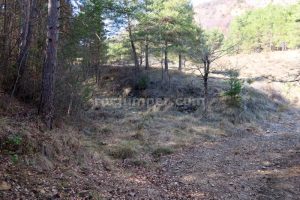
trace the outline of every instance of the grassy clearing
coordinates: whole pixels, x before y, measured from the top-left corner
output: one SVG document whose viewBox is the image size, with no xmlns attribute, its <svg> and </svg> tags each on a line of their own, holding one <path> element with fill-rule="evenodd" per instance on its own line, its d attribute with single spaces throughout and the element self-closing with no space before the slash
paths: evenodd
<svg viewBox="0 0 300 200">
<path fill-rule="evenodd" d="M 295 59 L 288 69 L 274 65 L 273 55 L 268 54 L 260 54 L 256 57 L 246 55 L 234 57 L 227 57 L 215 66 L 209 82 L 209 110 L 207 118 L 203 118 L 201 106 L 192 111 L 186 112 L 185 108 L 178 108 L 173 106 L 155 105 L 145 108 L 135 108 L 125 107 L 117 108 L 105 107 L 90 111 L 89 119 L 93 126 L 97 127 L 93 134 L 92 139 L 88 141 L 92 151 L 98 151 L 107 155 L 112 159 L 130 159 L 138 162 L 148 160 L 173 153 L 187 147 L 204 142 L 214 143 L 221 137 L 226 137 L 244 133 L 240 130 L 250 130 L 254 133 L 259 132 L 256 123 L 284 111 L 297 104 L 300 92 L 299 85 L 292 83 L 282 83 L 271 80 L 269 77 L 282 78 L 282 70 L 295 72 Z M 201 97 L 203 92 L 201 79 L 197 76 L 197 72 L 192 68 L 186 68 L 183 73 L 171 70 L 170 75 L 171 79 L 170 88 L 162 86 L 160 70 L 155 68 L 142 72 L 140 86 L 136 87 L 133 80 L 129 78 L 133 72 L 131 68 L 111 68 L 103 69 L 101 88 L 95 88 L 95 93 L 102 97 L 117 97 L 159 98 L 163 97 L 173 99 L 180 97 Z M 243 82 L 241 95 L 238 104 L 230 104 L 227 97 L 223 95 L 228 89 L 228 74 L 230 70 L 238 70 L 240 74 L 239 79 Z M 279 64 L 285 64 L 285 60 L 280 60 Z M 278 55 L 275 51 L 274 56 Z"/>
<path fill-rule="evenodd" d="M 87 177 L 80 173 L 88 169 L 95 170 L 99 168 L 98 174 L 105 173 L 121 175 L 122 181 L 131 178 L 132 168 L 148 168 L 155 169 L 159 164 L 158 160 L 168 159 L 171 154 L 182 155 L 177 153 L 191 147 L 200 145 L 213 147 L 225 139 L 227 141 L 233 140 L 246 134 L 262 134 L 266 132 L 260 122 L 269 117 L 279 121 L 281 115 L 286 115 L 286 111 L 299 105 L 300 87 L 294 83 L 283 83 L 270 81 L 266 78 L 260 79 L 248 75 L 242 68 L 240 80 L 244 81 L 239 105 L 229 105 L 223 93 L 228 90 L 227 77 L 218 73 L 213 73 L 209 83 L 209 112 L 207 118 L 203 118 L 201 107 L 186 113 L 186 108 L 179 108 L 174 106 L 154 105 L 144 108 L 122 107 L 118 108 L 110 107 L 98 107 L 83 113 L 83 117 L 71 126 L 65 125 L 50 132 L 46 131 L 38 119 L 32 119 L 27 109 L 19 111 L 19 105 L 12 108 L 16 113 L 0 118 L 1 144 L 0 150 L 12 151 L 6 155 L 10 164 L 18 169 L 29 166 L 41 171 L 54 171 L 58 169 L 72 168 L 65 173 L 70 173 L 74 180 L 81 180 L 77 177 Z M 133 86 L 132 80 L 128 78 L 133 71 L 127 68 L 119 69 L 105 69 L 103 75 L 110 78 L 103 78 L 100 88 L 95 88 L 95 95 L 102 97 L 166 97 L 170 98 L 185 97 L 201 97 L 203 92 L 201 80 L 197 76 L 187 73 L 181 73 L 171 70 L 171 88 L 161 87 L 160 76 L 160 70 L 154 69 L 144 72 L 150 78 L 147 87 L 139 87 L 137 91 Z M 243 155 L 244 151 L 237 147 L 232 153 L 236 155 Z M 101 195 L 96 192 L 91 196 L 101 199 Z M 25 116 L 26 120 L 17 120 L 20 115 Z M 258 66 L 254 66 L 253 70 L 259 71 Z M 0 108 L 0 113 L 8 111 Z M 282 137 L 292 137 L 287 134 Z M 110 181 L 107 177 L 101 179 Z"/>
</svg>

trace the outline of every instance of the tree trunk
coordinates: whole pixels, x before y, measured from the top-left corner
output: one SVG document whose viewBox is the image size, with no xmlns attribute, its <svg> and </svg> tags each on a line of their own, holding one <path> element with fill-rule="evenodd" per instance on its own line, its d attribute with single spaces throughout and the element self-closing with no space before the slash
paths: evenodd
<svg viewBox="0 0 300 200">
<path fill-rule="evenodd" d="M 208 81 L 210 69 L 210 62 L 207 58 L 204 62 L 204 73 L 203 77 L 204 91 L 204 117 L 208 116 L 207 115 L 208 107 Z"/>
<path fill-rule="evenodd" d="M 16 65 L 18 68 L 18 72 L 16 80 L 11 95 L 12 96 L 19 91 L 20 83 L 20 81 L 26 69 L 26 64 L 32 36 L 32 21 L 34 17 L 35 1 L 36 0 L 23 0 L 22 2 L 23 16 L 24 21 L 22 22 L 23 24 L 21 32 L 21 40 L 19 54 L 17 60 Z"/>
<path fill-rule="evenodd" d="M 128 25 L 128 29 L 129 35 L 131 46 L 133 56 L 135 64 L 136 71 L 137 70 L 139 69 L 139 63 L 137 54 L 135 45 L 132 33 L 131 22 L 130 16 L 128 15 L 127 14 Z"/>
<path fill-rule="evenodd" d="M 204 114 L 205 118 L 207 116 L 208 104 L 208 77 L 204 77 Z"/>
<path fill-rule="evenodd" d="M 138 69 L 139 68 L 139 64 L 138 57 L 136 51 L 136 49 L 133 39 L 130 39 L 131 41 L 130 40 L 131 44 L 132 52 L 135 64 L 135 68 Z"/>
<path fill-rule="evenodd" d="M 100 66 L 101 68 L 100 64 L 98 67 L 97 65 L 96 78 L 96 83 L 99 87 L 100 81 Z"/>
<path fill-rule="evenodd" d="M 165 71 L 168 72 L 168 67 L 169 69 L 168 64 L 168 43 L 169 42 L 165 41 L 165 60 L 164 58 L 165 66 Z"/>
<path fill-rule="evenodd" d="M 45 59 L 43 67 L 42 84 L 41 98 L 40 103 L 39 112 L 41 115 L 48 128 L 51 130 L 54 116 L 54 95 L 55 77 L 55 73 L 57 62 L 57 53 L 59 30 L 58 32 L 59 24 L 58 25 L 59 14 L 60 0 L 48 0 L 48 15 L 47 38 L 47 43 Z"/>
<path fill-rule="evenodd" d="M 7 11 L 7 0 L 4 0 L 4 4 L 1 6 L 4 7 L 4 12 L 3 17 L 4 15 L 3 22 L 3 31 L 2 35 L 3 35 L 2 41 L 1 54 L 1 61 L 0 59 L 1 64 L 0 69 L 2 73 L 2 77 L 5 73 L 6 75 L 6 71 L 8 63 L 8 50 L 9 36 L 7 33 L 11 30 L 7 27 L 9 27 L 10 19 L 9 15 Z"/>
<path fill-rule="evenodd" d="M 146 39 L 145 50 L 145 69 L 148 70 L 150 68 L 149 63 L 149 45 L 147 40 Z"/>
<path fill-rule="evenodd" d="M 4 2 L 2 6 L 4 8 L 3 15 L 3 25 L 1 41 L 1 61 L 0 59 L 1 64 L 0 68 L 3 73 L 2 68 L 4 68 L 4 63 L 6 48 L 6 44 L 5 46 L 6 41 L 6 37 L 7 33 L 6 35 L 7 27 L 7 3 L 6 1 L 8 0 L 4 0 Z"/>
<path fill-rule="evenodd" d="M 181 71 L 182 71 L 182 55 L 183 54 L 179 53 L 179 63 L 178 70 Z"/>
<path fill-rule="evenodd" d="M 143 64 L 143 55 L 141 53 L 140 58 L 139 66 L 142 66 Z"/>
<path fill-rule="evenodd" d="M 73 93 L 72 91 L 70 98 L 68 109 L 67 114 L 69 117 L 71 114 L 73 103 Z"/>
</svg>

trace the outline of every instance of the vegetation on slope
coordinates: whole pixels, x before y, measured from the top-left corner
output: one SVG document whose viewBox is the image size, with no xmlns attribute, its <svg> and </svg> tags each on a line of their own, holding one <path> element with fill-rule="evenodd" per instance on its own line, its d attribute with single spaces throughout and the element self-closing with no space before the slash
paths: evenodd
<svg viewBox="0 0 300 200">
<path fill-rule="evenodd" d="M 270 56 L 275 64 L 268 60 L 260 65 L 248 58 L 244 62 L 254 72 L 254 76 L 243 73 L 243 68 L 230 62 L 223 64 L 221 59 L 238 47 L 241 38 L 233 38 L 228 46 L 224 46 L 225 35 L 217 31 L 208 31 L 196 25 L 190 0 L 82 0 L 78 1 L 58 0 L 39 1 L 35 0 L 2 0 L 0 10 L 1 35 L 0 42 L 1 61 L 0 65 L 0 199 L 145 199 L 219 198 L 227 187 L 221 183 L 230 178 L 238 182 L 235 177 L 229 177 L 227 171 L 217 171 L 217 167 L 228 165 L 227 169 L 235 169 L 235 174 L 243 174 L 243 179 L 255 186 L 250 189 L 255 195 L 261 192 L 254 183 L 261 182 L 259 173 L 254 180 L 247 180 L 251 176 L 245 168 L 255 173 L 264 161 L 265 147 L 272 146 L 268 151 L 297 152 L 293 138 L 298 139 L 296 123 L 288 123 L 289 107 L 293 108 L 293 117 L 298 117 L 297 101 L 299 89 L 296 85 L 300 74 L 294 60 L 276 60 L 279 56 Z M 246 33 L 253 34 L 262 40 L 270 39 L 269 33 L 259 19 L 265 15 L 264 9 L 248 13 L 251 20 L 247 21 Z M 289 42 L 287 48 L 296 47 L 294 27 L 283 27 L 289 29 L 282 35 L 279 29 L 271 29 L 274 37 L 273 46 L 277 48 L 279 39 Z M 286 18 L 294 18 L 294 9 L 290 16 L 290 8 L 267 7 L 274 12 L 283 13 Z M 253 49 L 267 48 L 266 42 L 250 41 Z M 278 80 L 277 66 L 286 66 L 278 71 L 294 76 Z M 190 166 L 183 163 L 182 169 L 176 169 L 184 159 L 175 160 L 181 154 L 189 159 Z M 247 28 L 254 22 L 263 28 L 257 36 L 254 28 Z M 120 100 L 139 101 L 137 105 L 121 105 Z M 238 199 L 240 192 L 251 196 L 250 191 L 232 191 Z M 190 171 L 192 166 L 200 166 L 205 170 Z M 111 101 L 107 104 L 96 104 L 104 99 Z M 263 144 L 270 138 L 275 145 Z M 206 180 L 200 184 L 192 183 L 193 180 Z M 254 58 L 260 58 L 266 54 L 255 54 Z M 234 165 L 247 160 L 246 165 Z M 280 18 L 276 25 L 286 22 Z M 217 182 L 218 188 L 212 189 L 215 185 L 211 180 Z M 294 181 L 289 186 L 296 185 L 293 177 L 288 179 Z M 268 27 L 271 19 L 264 20 Z M 279 88 L 289 95 L 283 96 Z M 146 100 L 156 100 L 146 105 Z M 179 104 L 183 97 L 187 102 Z M 273 89 L 273 82 L 279 84 Z M 271 155 L 270 162 L 276 162 Z M 290 133 L 285 133 L 285 125 Z M 251 145 L 245 145 L 249 139 Z M 207 191 L 207 195 L 198 191 Z M 289 55 L 293 52 L 283 52 Z M 283 118 L 283 123 L 277 122 Z M 251 149 L 256 144 L 255 150 Z"/>
<path fill-rule="evenodd" d="M 259 51 L 266 50 L 270 51 L 275 50 L 283 50 L 299 48 L 300 44 L 300 34 L 299 29 L 300 25 L 297 21 L 299 18 L 300 4 L 295 5 L 287 6 L 280 6 L 270 5 L 264 8 L 249 11 L 245 14 L 241 16 L 236 18 L 231 25 L 230 32 L 228 40 L 230 43 L 237 44 L 236 47 L 241 51 Z"/>
</svg>

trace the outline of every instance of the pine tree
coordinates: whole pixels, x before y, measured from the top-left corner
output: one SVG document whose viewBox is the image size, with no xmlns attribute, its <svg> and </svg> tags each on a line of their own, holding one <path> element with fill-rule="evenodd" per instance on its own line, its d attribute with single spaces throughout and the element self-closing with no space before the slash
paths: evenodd
<svg viewBox="0 0 300 200">
<path fill-rule="evenodd" d="M 49 129 L 52 129 L 52 125 L 54 116 L 54 98 L 55 74 L 57 62 L 57 56 L 59 25 L 58 23 L 60 6 L 60 0 L 48 0 L 48 13 L 47 36 L 47 45 L 45 59 L 43 67 L 42 84 L 42 90 L 40 103 L 39 112 L 42 116 L 42 117 L 46 124 Z"/>
</svg>

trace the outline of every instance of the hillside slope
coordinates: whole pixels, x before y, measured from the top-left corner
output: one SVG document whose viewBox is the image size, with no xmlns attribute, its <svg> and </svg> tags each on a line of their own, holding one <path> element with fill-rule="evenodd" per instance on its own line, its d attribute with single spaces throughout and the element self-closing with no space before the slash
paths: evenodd
<svg viewBox="0 0 300 200">
<path fill-rule="evenodd" d="M 243 199 L 247 200 L 258 199 L 297 199 L 300 195 L 300 141 L 300 87 L 298 79 L 300 74 L 299 67 L 299 51 L 285 51 L 224 57 L 222 62 L 212 66 L 213 71 L 209 83 L 209 94 L 212 98 L 207 119 L 202 119 L 202 108 L 191 105 L 182 106 L 159 102 L 157 104 L 141 106 L 128 103 L 121 104 L 117 101 L 100 106 L 83 112 L 81 118 L 75 121 L 62 121 L 60 126 L 48 132 L 37 115 L 36 109 L 17 101 L 0 91 L 0 199 L 10 200 L 21 199 L 130 199 Z M 94 94 L 100 99 L 122 96 L 126 99 L 166 97 L 170 99 L 184 96 L 193 98 L 200 97 L 203 92 L 201 79 L 188 71 L 181 73 L 170 69 L 170 89 L 161 87 L 161 68 L 153 68 L 143 72 L 151 80 L 146 89 L 137 89 L 131 86 L 134 67 L 102 67 L 99 87 L 94 88 Z M 244 83 L 241 102 L 243 106 L 233 107 L 226 104 L 223 93 L 228 87 L 227 81 L 228 72 L 231 68 L 240 70 L 240 78 Z"/>
<path fill-rule="evenodd" d="M 270 4 L 274 4 L 287 5 L 297 3 L 297 0 L 212 0 L 208 2 L 201 3 L 194 8 L 195 14 L 195 20 L 200 24 L 206 29 L 217 28 L 226 33 L 233 18 L 242 14 L 246 11 L 257 8 L 264 7 Z"/>
</svg>

